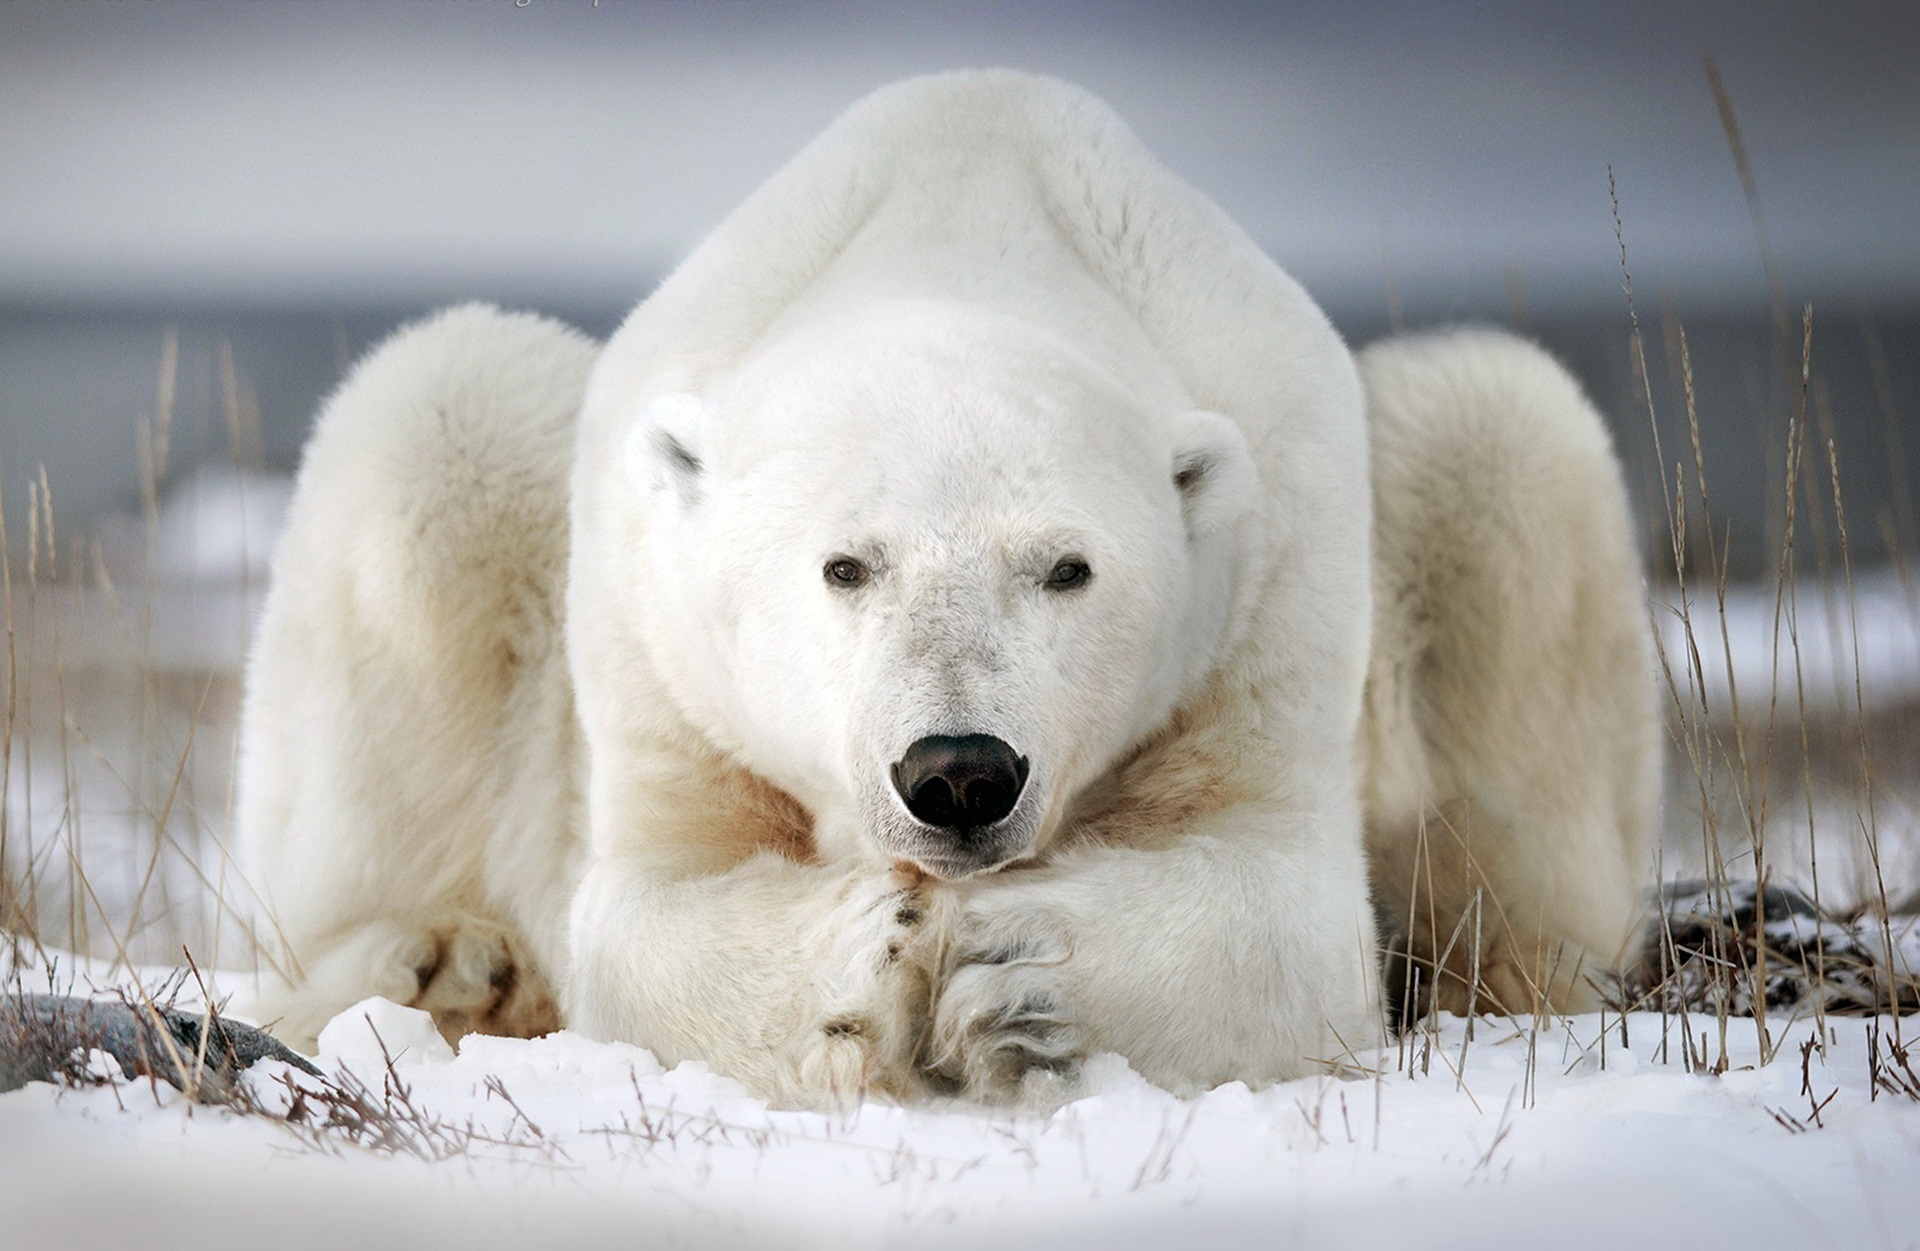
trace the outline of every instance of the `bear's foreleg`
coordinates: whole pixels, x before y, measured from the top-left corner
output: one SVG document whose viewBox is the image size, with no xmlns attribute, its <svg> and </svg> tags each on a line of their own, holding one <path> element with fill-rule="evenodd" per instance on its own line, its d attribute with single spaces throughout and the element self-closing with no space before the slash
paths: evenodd
<svg viewBox="0 0 1920 1251">
<path fill-rule="evenodd" d="M 1380 1042 L 1374 936 L 1358 846 L 1285 828 L 1285 818 L 1229 811 L 1206 820 L 1206 828 L 1158 851 L 1092 845 L 1066 852 L 1041 868 L 1011 870 L 940 889 L 953 896 L 953 927 L 924 1061 L 935 1076 L 984 1101 L 1050 1105 L 1074 1093 L 1080 1060 L 1092 1052 L 1117 1051 L 1146 1078 L 1175 1092 L 1192 1093 L 1233 1079 L 1262 1084 L 1336 1066 Z"/>
<path fill-rule="evenodd" d="M 868 1096 L 908 1099 L 924 1088 L 913 1059 L 922 1046 L 941 925 L 931 913 L 939 906 L 914 873 L 807 866 L 762 852 L 724 873 L 689 875 L 637 856 L 600 858 L 584 879 L 572 910 L 573 964 L 567 995 L 569 1025 L 589 1035 L 644 1044 L 665 1064 L 698 1058 L 782 1105 L 849 1108 Z"/>
</svg>

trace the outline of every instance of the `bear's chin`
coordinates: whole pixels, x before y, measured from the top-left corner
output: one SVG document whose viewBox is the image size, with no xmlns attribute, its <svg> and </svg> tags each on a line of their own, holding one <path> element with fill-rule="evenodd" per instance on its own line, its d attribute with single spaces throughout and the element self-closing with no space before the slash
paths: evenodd
<svg viewBox="0 0 1920 1251">
<path fill-rule="evenodd" d="M 912 876 L 915 881 L 928 880 L 955 882 L 1010 870 L 1033 862 L 1037 853 L 1031 846 L 1023 845 L 991 858 L 963 854 L 944 854 L 935 850 L 905 852 L 889 851 L 895 870 Z"/>
<path fill-rule="evenodd" d="M 955 882 L 1000 871 L 1016 861 L 1012 860 L 999 860 L 984 862 L 963 857 L 943 858 L 928 856 L 904 862 L 923 878 L 939 881 Z"/>
</svg>

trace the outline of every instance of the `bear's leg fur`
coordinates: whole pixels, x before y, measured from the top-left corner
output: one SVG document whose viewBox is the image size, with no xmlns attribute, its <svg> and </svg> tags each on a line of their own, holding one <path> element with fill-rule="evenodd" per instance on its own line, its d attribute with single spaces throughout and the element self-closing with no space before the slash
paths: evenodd
<svg viewBox="0 0 1920 1251">
<path fill-rule="evenodd" d="M 574 963 L 567 994 L 568 1025 L 592 1037 L 645 1040 L 663 1064 L 699 1058 L 785 1106 L 853 1107 L 869 1095 L 906 1099 L 924 1090 L 913 1062 L 922 1045 L 942 922 L 932 911 L 940 905 L 915 871 L 807 865 L 762 852 L 720 874 L 686 875 L 638 857 L 601 857 L 587 874 L 573 906 Z"/>
<path fill-rule="evenodd" d="M 1297 807 L 1204 785 L 1220 739 L 1263 747 L 1260 728 L 1233 716 L 1233 702 L 1223 700 L 1217 717 L 1197 716 L 1112 781 L 1110 811 L 1085 814 L 1065 846 L 1042 866 L 1002 871 L 939 888 L 955 898 L 927 1057 L 930 1069 L 977 1099 L 1048 1106 L 1073 1092 L 1080 1060 L 1092 1052 L 1117 1051 L 1147 1080 L 1187 1095 L 1230 1080 L 1282 1080 L 1349 1064 L 1381 1042 L 1375 937 L 1360 846 L 1340 834 L 1354 823 L 1344 762 L 1306 759 L 1296 794 L 1305 796 L 1320 776 L 1331 780 L 1302 812 Z M 1164 798 L 1184 791 L 1197 801 L 1189 811 L 1168 811 Z M 1158 796 L 1140 806 L 1129 802 L 1135 792 Z"/>
<path fill-rule="evenodd" d="M 1369 405 L 1375 502 L 1374 635 L 1359 753 L 1365 788 L 1368 853 L 1388 953 L 1388 996 L 1410 1011 L 1434 1001 L 1452 1011 L 1574 1009 L 1591 1005 L 1637 930 L 1659 799 L 1659 726 L 1650 626 L 1620 470 L 1603 423 L 1566 372 L 1537 347 L 1492 331 L 1455 331 L 1382 342 L 1358 356 Z"/>
<path fill-rule="evenodd" d="M 556 1024 L 549 985 L 564 971 L 564 898 L 581 851 L 570 820 L 571 720 L 560 647 L 570 443 L 594 345 L 558 323 L 475 306 L 456 309 L 400 331 L 360 363 L 323 411 L 307 451 L 250 666 L 238 789 L 242 867 L 262 902 L 267 977 L 255 1014 L 283 1020 L 290 1041 L 307 1047 L 332 1013 L 374 993 L 432 1010 L 443 1030 L 537 1031 Z"/>
</svg>

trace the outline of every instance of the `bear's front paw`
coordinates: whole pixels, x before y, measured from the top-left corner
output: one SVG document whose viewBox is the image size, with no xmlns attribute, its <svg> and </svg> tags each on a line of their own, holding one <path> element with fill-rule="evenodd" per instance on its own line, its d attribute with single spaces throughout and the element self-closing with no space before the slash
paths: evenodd
<svg viewBox="0 0 1920 1251">
<path fill-rule="evenodd" d="M 1084 1035 L 1072 1018 L 1069 993 L 1071 940 L 1062 923 L 1040 912 L 995 916 L 970 908 L 961 918 L 948 953 L 921 1065 L 934 1085 L 981 1102 L 1021 1105 L 1038 1110 L 1052 1109 L 1076 1094 L 1086 1050 Z"/>
<path fill-rule="evenodd" d="M 914 1062 L 925 1034 L 938 958 L 938 925 L 931 914 L 941 903 L 931 898 L 919 873 L 895 870 L 876 880 L 855 882 L 823 923 L 824 951 L 812 977 L 807 1023 L 790 1050 L 787 1079 L 797 1101 L 820 1106 L 851 1107 L 870 1095 L 908 1100 L 925 1089 Z"/>
</svg>

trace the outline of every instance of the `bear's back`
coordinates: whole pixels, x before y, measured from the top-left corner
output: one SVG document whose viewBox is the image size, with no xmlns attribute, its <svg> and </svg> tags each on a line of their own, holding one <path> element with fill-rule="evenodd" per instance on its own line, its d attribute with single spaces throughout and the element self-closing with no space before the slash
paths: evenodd
<svg viewBox="0 0 1920 1251">
<path fill-rule="evenodd" d="M 455 633 L 465 640 L 536 610 L 558 622 L 568 529 L 568 483 L 580 401 L 598 345 L 559 322 L 473 303 L 448 310 L 399 331 L 357 366 L 323 410 L 303 459 L 300 498 L 285 543 L 309 567 L 333 565 L 343 576 L 336 588 L 365 627 L 439 651 Z"/>
</svg>

